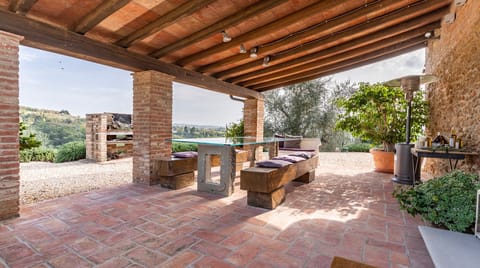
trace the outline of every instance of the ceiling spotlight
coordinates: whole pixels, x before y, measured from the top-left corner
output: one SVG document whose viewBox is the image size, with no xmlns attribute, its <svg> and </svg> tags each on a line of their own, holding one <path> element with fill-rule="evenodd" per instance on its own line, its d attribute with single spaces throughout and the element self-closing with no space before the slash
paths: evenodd
<svg viewBox="0 0 480 268">
<path fill-rule="evenodd" d="M 245 54 L 247 51 L 244 45 L 242 44 L 240 44 L 240 53 Z"/>
<path fill-rule="evenodd" d="M 264 66 L 268 66 L 270 61 L 270 56 L 265 56 L 267 57 L 264 57 L 262 66 L 263 65 Z"/>
<path fill-rule="evenodd" d="M 222 31 L 221 33 L 223 36 L 223 42 L 226 43 L 231 41 L 232 39 L 228 34 L 226 31 Z"/>
<path fill-rule="evenodd" d="M 440 39 L 440 36 L 435 36 L 434 32 L 432 31 L 428 31 L 430 32 L 426 32 L 424 35 L 425 38 L 428 39 Z"/>
<path fill-rule="evenodd" d="M 456 6 L 463 6 L 466 2 L 468 0 L 456 0 L 454 1 Z"/>
<path fill-rule="evenodd" d="M 259 55 L 257 55 L 258 51 L 258 47 L 254 47 L 250 49 L 250 56 L 251 58 L 255 58 Z"/>
<path fill-rule="evenodd" d="M 452 24 L 455 20 L 455 13 L 449 13 L 445 15 L 444 18 L 443 17 L 445 23 Z"/>
</svg>

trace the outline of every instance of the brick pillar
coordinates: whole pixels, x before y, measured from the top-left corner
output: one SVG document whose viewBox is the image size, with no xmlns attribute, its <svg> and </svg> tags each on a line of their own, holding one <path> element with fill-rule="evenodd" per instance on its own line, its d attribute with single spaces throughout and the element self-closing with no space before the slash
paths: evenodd
<svg viewBox="0 0 480 268">
<path fill-rule="evenodd" d="M 246 99 L 244 103 L 244 136 L 256 137 L 259 139 L 263 138 L 264 128 L 264 99 Z M 263 147 L 258 147 L 255 153 L 257 161 L 258 160 L 262 159 L 262 153 Z"/>
<path fill-rule="evenodd" d="M 133 101 L 133 182 L 151 185 L 155 183 L 152 176 L 153 168 L 153 160 L 163 157 L 169 157 L 171 154 L 171 143 L 165 139 L 172 139 L 172 82 L 174 77 L 154 71 L 144 71 L 133 74 L 134 79 L 133 84 L 134 88 Z"/>
<path fill-rule="evenodd" d="M 19 215 L 19 116 L 19 60 L 18 55 L 19 47 L 19 43 L 22 37 L 1 31 L 0 32 L 0 220 L 14 217 Z"/>
</svg>

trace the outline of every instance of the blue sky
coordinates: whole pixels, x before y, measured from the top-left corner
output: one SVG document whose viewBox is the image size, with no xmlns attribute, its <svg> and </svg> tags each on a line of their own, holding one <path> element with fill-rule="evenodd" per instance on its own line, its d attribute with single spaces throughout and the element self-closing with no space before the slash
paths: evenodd
<svg viewBox="0 0 480 268">
<path fill-rule="evenodd" d="M 132 113 L 132 78 L 130 72 L 61 55 L 21 46 L 20 53 L 20 104 L 24 106 L 56 110 L 68 110 L 71 114 L 83 116 L 87 113 L 116 112 L 121 113 Z M 173 123 L 186 123 L 202 125 L 212 125 L 223 126 L 228 123 L 241 120 L 243 104 L 232 100 L 227 95 L 182 84 L 174 83 Z M 401 76 L 412 74 L 420 74 L 423 68 L 425 50 L 421 49 L 404 55 L 348 71 L 332 75 L 332 81 L 342 82 L 348 80 L 355 82 L 380 82 Z"/>
</svg>

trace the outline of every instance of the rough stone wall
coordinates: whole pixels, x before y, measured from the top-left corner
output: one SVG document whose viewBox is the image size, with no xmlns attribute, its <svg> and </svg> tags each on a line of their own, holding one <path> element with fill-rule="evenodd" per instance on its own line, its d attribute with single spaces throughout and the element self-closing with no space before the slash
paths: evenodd
<svg viewBox="0 0 480 268">
<path fill-rule="evenodd" d="M 452 127 L 456 129 L 458 136 L 464 140 L 465 146 L 476 152 L 480 152 L 480 1 L 470 0 L 463 6 L 459 7 L 452 6 L 451 11 L 456 13 L 456 21 L 451 24 L 442 23 L 439 40 L 429 40 L 426 61 L 426 72 L 431 73 L 440 78 L 439 82 L 429 85 L 427 95 L 430 105 L 430 122 L 427 129 L 434 136 L 439 130 L 443 135 L 448 137 Z M 449 170 L 448 161 L 442 160 L 428 159 L 423 170 L 435 176 L 443 174 Z M 460 161 L 459 165 L 462 170 L 471 172 L 480 173 L 480 157 L 469 157 L 464 161 Z"/>
<path fill-rule="evenodd" d="M 133 161 L 133 182 L 151 185 L 154 183 L 152 176 L 153 170 L 153 160 L 164 157 L 170 157 L 171 153 L 171 142 L 166 139 L 172 139 L 172 85 L 173 77 L 165 74 L 154 71 L 143 71 L 134 74 L 133 111 L 133 146 L 134 150 Z"/>
<path fill-rule="evenodd" d="M 18 57 L 19 43 L 22 38 L 12 34 L 0 31 L 0 220 L 14 217 L 19 215 L 19 118 L 19 61 Z"/>
</svg>

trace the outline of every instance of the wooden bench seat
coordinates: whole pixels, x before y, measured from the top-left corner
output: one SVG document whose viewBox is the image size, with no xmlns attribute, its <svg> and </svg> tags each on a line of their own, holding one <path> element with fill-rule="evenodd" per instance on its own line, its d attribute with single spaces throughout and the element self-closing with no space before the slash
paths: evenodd
<svg viewBox="0 0 480 268">
<path fill-rule="evenodd" d="M 179 158 L 171 156 L 169 159 L 159 159 L 154 161 L 154 179 L 152 184 L 159 184 L 163 187 L 171 189 L 180 189 L 194 184 L 195 180 L 194 172 L 197 170 L 198 159 L 197 157 L 189 158 Z M 248 151 L 241 150 L 236 153 L 236 157 L 237 171 L 243 169 L 243 163 L 248 161 Z M 211 155 L 211 167 L 220 166 L 220 155 Z"/>
<path fill-rule="evenodd" d="M 315 169 L 318 163 L 318 155 L 317 155 L 309 159 L 280 168 L 274 168 L 252 167 L 241 171 L 240 182 L 240 188 L 243 190 L 247 190 L 247 201 L 248 205 L 270 209 L 274 209 L 285 200 L 285 190 L 284 186 L 292 180 L 304 183 L 309 183 L 315 179 Z"/>
</svg>

